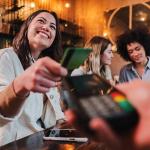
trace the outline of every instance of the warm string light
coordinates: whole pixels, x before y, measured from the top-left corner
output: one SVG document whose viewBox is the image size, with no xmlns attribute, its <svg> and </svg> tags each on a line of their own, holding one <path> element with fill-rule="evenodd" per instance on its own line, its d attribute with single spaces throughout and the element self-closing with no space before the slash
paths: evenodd
<svg viewBox="0 0 150 150">
<path fill-rule="evenodd" d="M 30 6 L 31 8 L 35 8 L 36 4 L 35 6 L 35 2 L 31 2 Z"/>
<path fill-rule="evenodd" d="M 65 7 L 68 8 L 70 8 L 71 4 L 70 6 L 70 3 L 66 2 L 68 3 L 65 3 Z"/>
<path fill-rule="evenodd" d="M 70 17 L 69 11 L 70 11 L 69 7 L 70 9 L 71 5 L 69 2 L 66 2 L 64 5 L 65 8 L 64 11 L 66 15 L 65 18 L 66 20 L 70 20 L 69 17 L 70 19 L 69 15 Z"/>
<path fill-rule="evenodd" d="M 140 20 L 141 21 L 145 21 L 147 19 L 145 17 L 141 17 Z"/>
<path fill-rule="evenodd" d="M 108 32 L 104 31 L 103 34 L 104 37 L 107 37 L 108 36 Z"/>
<path fill-rule="evenodd" d="M 66 23 L 63 25 L 66 27 L 68 27 L 68 24 Z"/>
</svg>

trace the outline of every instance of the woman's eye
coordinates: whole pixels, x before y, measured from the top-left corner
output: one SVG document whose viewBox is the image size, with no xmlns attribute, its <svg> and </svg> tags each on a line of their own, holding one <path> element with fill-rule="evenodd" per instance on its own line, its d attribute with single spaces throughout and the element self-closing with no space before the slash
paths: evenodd
<svg viewBox="0 0 150 150">
<path fill-rule="evenodd" d="M 39 18 L 38 22 L 43 23 L 44 23 L 44 20 L 40 19 Z"/>
<path fill-rule="evenodd" d="M 108 51 L 109 54 L 113 53 L 111 52 L 113 51 Z"/>
<path fill-rule="evenodd" d="M 140 47 L 137 47 L 136 50 L 139 51 L 140 49 Z"/>
<path fill-rule="evenodd" d="M 128 54 L 132 54 L 133 51 L 128 51 Z"/>
<path fill-rule="evenodd" d="M 56 30 L 56 27 L 52 25 L 50 25 L 50 29 L 51 28 L 54 30 Z"/>
</svg>

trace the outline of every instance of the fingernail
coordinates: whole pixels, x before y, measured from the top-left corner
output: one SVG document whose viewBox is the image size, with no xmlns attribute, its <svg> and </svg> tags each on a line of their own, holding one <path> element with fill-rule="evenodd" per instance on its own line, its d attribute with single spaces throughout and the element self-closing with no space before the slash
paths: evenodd
<svg viewBox="0 0 150 150">
<path fill-rule="evenodd" d="M 66 76 L 68 73 L 67 69 L 62 67 L 61 70 L 61 74 L 62 76 Z"/>
</svg>

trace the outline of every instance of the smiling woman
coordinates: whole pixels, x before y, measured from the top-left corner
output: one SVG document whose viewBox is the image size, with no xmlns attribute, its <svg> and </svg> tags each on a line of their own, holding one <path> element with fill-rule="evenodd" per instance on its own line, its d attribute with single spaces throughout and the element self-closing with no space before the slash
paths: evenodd
<svg viewBox="0 0 150 150">
<path fill-rule="evenodd" d="M 34 58 L 38 58 L 38 57 L 42 50 L 50 46 L 53 42 L 55 38 L 56 32 L 56 22 L 55 17 L 45 12 L 41 12 L 38 16 L 35 17 L 29 26 L 28 31 L 28 38 L 31 51 L 32 55 Z"/>
<path fill-rule="evenodd" d="M 85 47 L 88 48 L 92 48 L 92 51 L 88 58 L 85 61 L 83 65 L 76 69 L 72 71 L 72 76 L 76 75 L 80 75 L 87 74 L 95 73 L 103 77 L 112 83 L 113 83 L 113 81 L 110 68 L 109 66 L 111 63 L 113 55 L 112 50 L 112 46 L 111 42 L 107 39 L 103 37 L 98 36 L 94 36 L 86 43 Z"/>
<path fill-rule="evenodd" d="M 150 35 L 148 29 L 144 27 L 138 27 L 138 28 L 130 30 L 124 33 L 118 37 L 117 43 L 117 47 L 118 51 L 122 58 L 123 58 L 128 61 L 130 61 L 132 62 L 126 65 L 121 69 L 119 78 L 120 82 L 127 82 L 137 78 L 140 79 L 150 81 L 150 44 L 149 46 L 150 40 Z"/>
<path fill-rule="evenodd" d="M 57 87 L 56 82 L 59 83 L 62 76 L 66 76 L 67 72 L 57 61 L 60 60 L 62 53 L 61 44 L 61 40 L 59 28 L 59 24 L 57 16 L 54 12 L 50 12 L 46 10 L 40 10 L 35 12 L 29 16 L 22 26 L 19 33 L 16 36 L 13 41 L 13 47 L 4 49 L 0 51 L 0 100 L 0 146 L 10 142 L 16 139 L 24 137 L 33 133 L 55 125 L 58 122 L 62 122 L 65 118 L 60 106 L 60 96 Z"/>
</svg>

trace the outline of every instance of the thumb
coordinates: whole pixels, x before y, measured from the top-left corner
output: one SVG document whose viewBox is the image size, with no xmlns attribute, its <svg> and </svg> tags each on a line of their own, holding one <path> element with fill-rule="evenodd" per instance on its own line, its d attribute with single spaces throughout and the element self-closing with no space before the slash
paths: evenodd
<svg viewBox="0 0 150 150">
<path fill-rule="evenodd" d="M 107 143 L 107 145 L 114 149 L 115 149 L 119 150 L 120 146 L 120 144 L 117 135 L 116 136 L 105 121 L 99 118 L 95 118 L 91 120 L 90 124 L 90 128 L 95 131 L 96 134 L 97 132 L 97 136 L 100 141 L 105 141 L 103 142 Z"/>
</svg>

